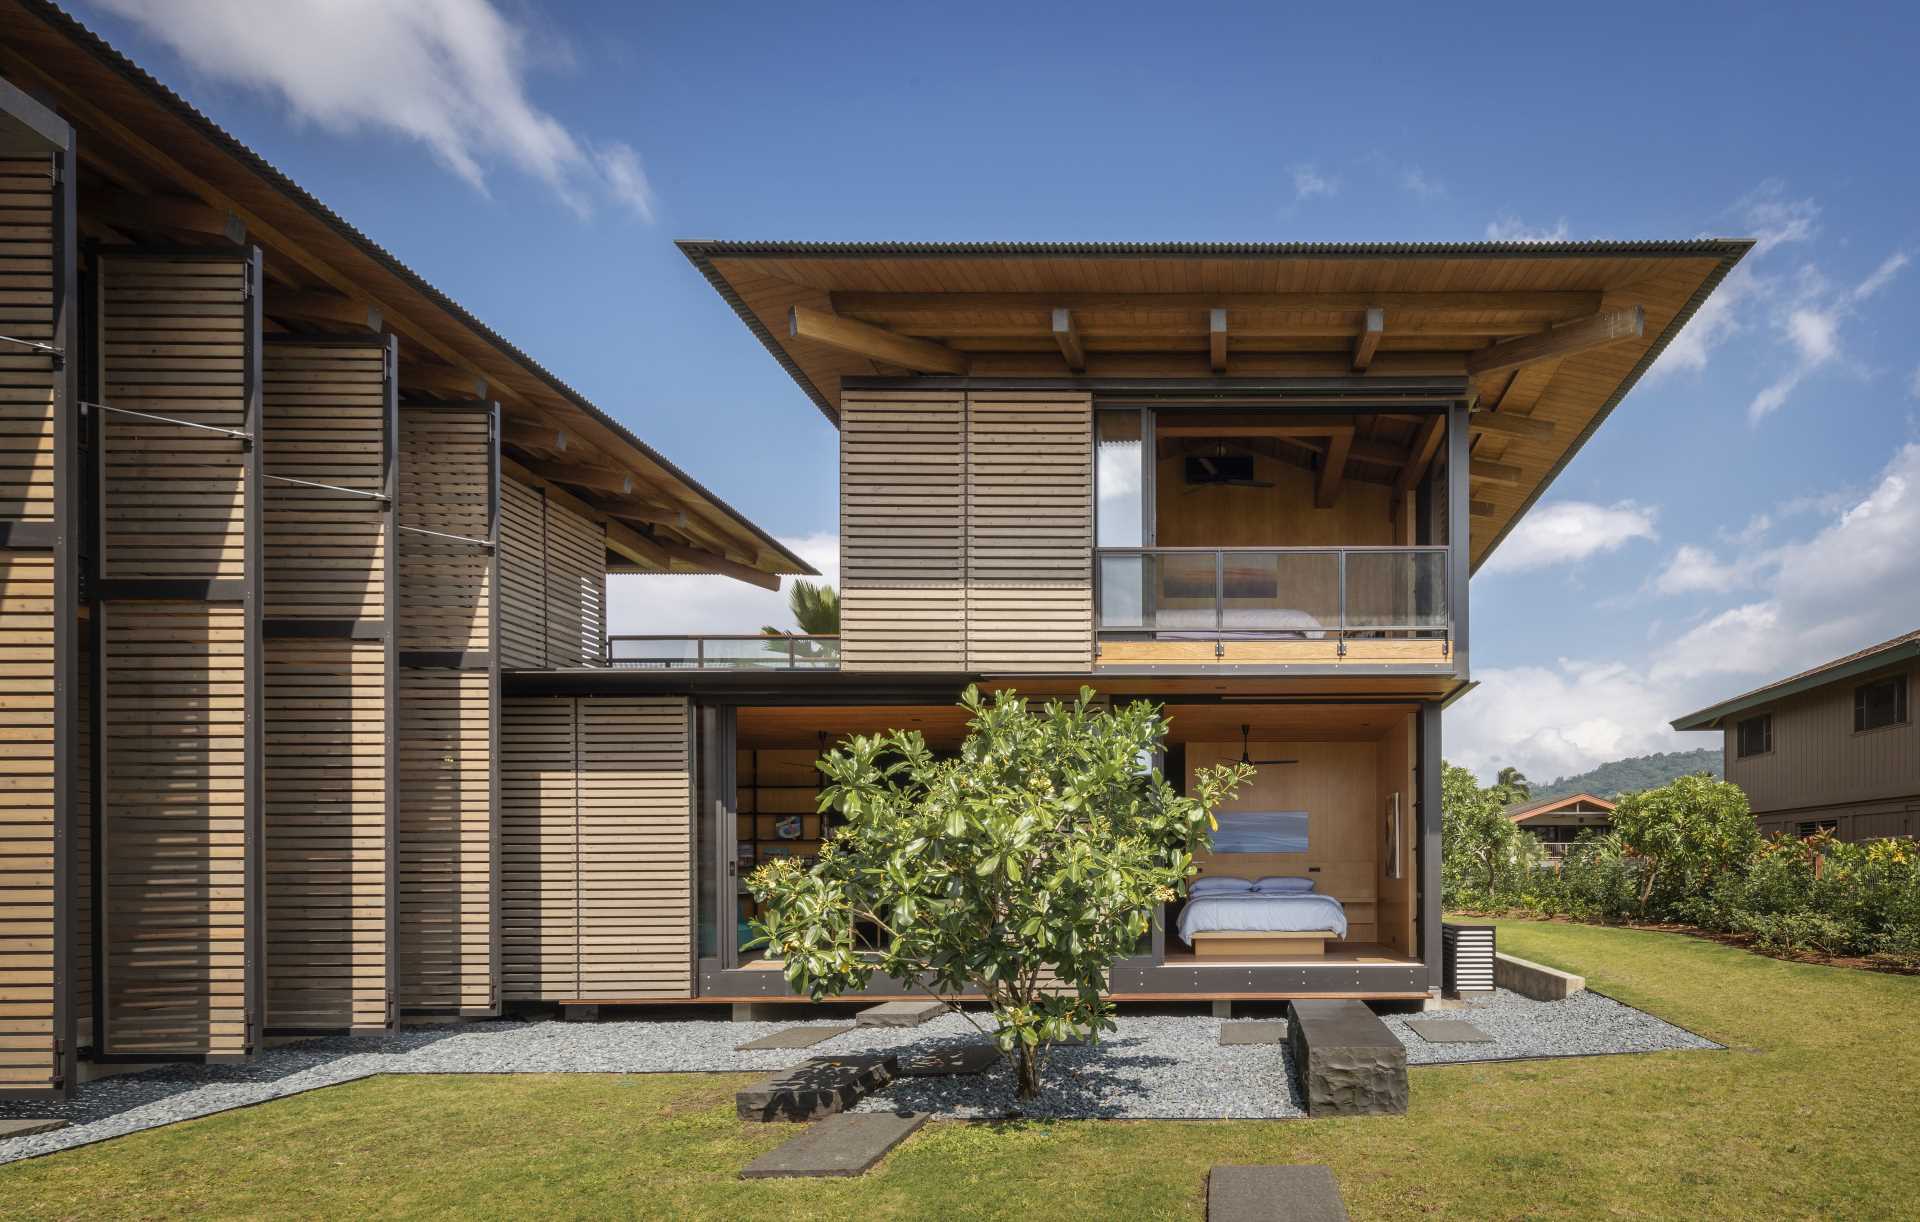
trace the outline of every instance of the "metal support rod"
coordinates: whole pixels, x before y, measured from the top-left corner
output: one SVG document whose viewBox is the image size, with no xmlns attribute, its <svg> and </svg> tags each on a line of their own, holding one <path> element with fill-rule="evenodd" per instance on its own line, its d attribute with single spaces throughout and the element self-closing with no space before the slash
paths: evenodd
<svg viewBox="0 0 1920 1222">
<path fill-rule="evenodd" d="M 475 538 L 406 525 L 398 525 L 398 530 L 470 544 L 490 549 L 496 546 L 494 540 Z"/>
<path fill-rule="evenodd" d="M 330 491 L 384 502 L 391 501 L 390 497 L 384 494 L 273 474 L 265 472 L 262 479 L 294 485 Z"/>
<path fill-rule="evenodd" d="M 83 407 L 166 424 L 212 432 L 243 441 L 250 445 L 256 440 L 252 435 L 242 431 L 117 407 L 105 404 L 82 401 Z"/>
<path fill-rule="evenodd" d="M 42 352 L 57 358 L 64 358 L 65 353 L 63 349 L 57 346 L 37 341 L 8 336 L 0 335 L 0 342 L 15 344 Z"/>
</svg>

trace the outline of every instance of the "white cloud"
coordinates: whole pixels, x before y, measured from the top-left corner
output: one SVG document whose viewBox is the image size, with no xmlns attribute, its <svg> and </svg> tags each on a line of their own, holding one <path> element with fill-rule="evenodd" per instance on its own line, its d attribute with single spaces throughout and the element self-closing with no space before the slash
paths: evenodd
<svg viewBox="0 0 1920 1222">
<path fill-rule="evenodd" d="M 769 591 L 723 576 L 661 575 L 611 575 L 608 584 L 608 630 L 610 634 L 720 634 L 757 633 L 762 627 L 791 628 L 794 624 L 786 601 L 792 578 L 784 579 L 781 591 Z M 836 533 L 781 538 L 780 542 L 820 571 L 821 577 L 807 579 L 839 587 L 839 541 Z"/>
<path fill-rule="evenodd" d="M 1569 228 L 1566 218 L 1560 218 L 1551 229 L 1528 225 L 1515 215 L 1508 213 L 1488 223 L 1485 232 L 1488 240 L 1520 242 L 1555 242 L 1567 240 Z"/>
<path fill-rule="evenodd" d="M 1418 197 L 1428 199 L 1442 197 L 1448 194 L 1448 188 L 1444 182 L 1430 177 L 1419 167 L 1410 167 L 1401 174 L 1401 184 L 1404 190 Z"/>
<path fill-rule="evenodd" d="M 1655 527 L 1656 510 L 1626 500 L 1610 505 L 1577 501 L 1562 501 L 1533 509 L 1495 551 L 1483 567 L 1486 572 L 1521 572 L 1584 560 L 1600 553 L 1615 551 L 1633 539 L 1658 539 Z"/>
<path fill-rule="evenodd" d="M 268 8 L 249 0 L 197 0 L 189 5 L 156 0 L 95 0 L 98 5 L 136 22 L 175 50 L 193 70 L 215 79 L 279 96 L 296 118 L 342 135 L 372 130 L 423 143 L 444 166 L 484 194 L 490 169 L 502 164 L 546 183 L 576 214 L 590 215 L 598 198 L 608 200 L 645 220 L 653 219 L 652 198 L 636 151 L 622 142 L 594 145 L 539 108 L 528 98 L 525 79 L 539 49 L 534 31 L 510 21 L 487 0 L 415 0 L 402 4 L 370 0 L 316 0 Z"/>
<path fill-rule="evenodd" d="M 1717 745 L 1714 735 L 1671 732 L 1670 719 L 1913 628 L 1915 606 L 1920 604 L 1920 513 L 1920 442 L 1902 447 L 1865 494 L 1855 494 L 1836 509 L 1826 497 L 1806 499 L 1807 506 L 1825 504 L 1826 522 L 1811 533 L 1754 559 L 1744 579 L 1758 594 L 1711 613 L 1691 627 L 1653 642 L 1638 660 L 1559 659 L 1554 665 L 1478 669 L 1479 686 L 1448 711 L 1445 748 L 1448 757 L 1489 779 L 1498 766 L 1512 764 L 1539 780 L 1573 773 L 1622 755 Z"/>
<path fill-rule="evenodd" d="M 1733 206 L 1746 229 L 1755 241 L 1753 256 L 1760 256 L 1785 243 L 1809 241 L 1817 232 L 1820 207 L 1813 199 L 1788 200 L 1784 198 L 1785 186 L 1780 180 L 1769 178 Z"/>
<path fill-rule="evenodd" d="M 1677 549 L 1666 567 L 1654 578 L 1653 587 L 1659 594 L 1670 595 L 1710 592 L 1723 593 L 1743 583 L 1744 575 L 1738 565 L 1720 561 L 1709 549 L 1689 544 Z"/>
<path fill-rule="evenodd" d="M 1872 273 L 1851 291 L 1850 296 L 1853 301 L 1863 301 L 1875 295 L 1882 289 L 1903 269 L 1911 262 L 1910 257 L 1905 252 L 1895 252 L 1887 257 Z"/>
<path fill-rule="evenodd" d="M 1749 300 L 1762 291 L 1762 285 L 1747 263 L 1735 267 L 1700 307 L 1679 334 L 1670 342 L 1649 372 L 1649 377 L 1657 377 L 1677 370 L 1700 371 L 1706 367 L 1711 352 L 1745 328 L 1739 314 Z"/>
<path fill-rule="evenodd" d="M 1291 170 L 1297 202 L 1320 196 L 1330 197 L 1338 195 L 1341 184 L 1338 177 L 1321 174 L 1316 166 L 1310 164 L 1297 166 Z"/>
</svg>

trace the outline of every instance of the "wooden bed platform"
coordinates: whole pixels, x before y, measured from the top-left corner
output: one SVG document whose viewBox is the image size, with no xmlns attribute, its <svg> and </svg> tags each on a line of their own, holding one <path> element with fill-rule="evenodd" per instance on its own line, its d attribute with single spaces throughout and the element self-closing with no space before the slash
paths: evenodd
<svg viewBox="0 0 1920 1222">
<path fill-rule="evenodd" d="M 1252 956 L 1282 956 L 1298 958 L 1319 958 L 1324 956 L 1328 934 L 1321 932 L 1290 933 L 1227 931 L 1196 932 L 1192 939 L 1193 954 L 1199 958 L 1227 958 L 1240 959 Z"/>
</svg>

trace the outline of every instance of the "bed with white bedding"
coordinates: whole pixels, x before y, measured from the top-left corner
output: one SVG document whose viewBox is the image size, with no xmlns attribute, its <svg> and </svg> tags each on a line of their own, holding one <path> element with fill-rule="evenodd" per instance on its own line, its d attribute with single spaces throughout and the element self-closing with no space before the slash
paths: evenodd
<svg viewBox="0 0 1920 1222">
<path fill-rule="evenodd" d="M 1166 640 L 1205 639 L 1324 639 L 1327 634 L 1320 620 L 1303 610 L 1287 608 L 1251 608 L 1229 607 L 1223 631 L 1215 632 L 1215 611 L 1210 606 L 1202 608 L 1161 607 L 1154 611 L 1155 637 Z"/>
<path fill-rule="evenodd" d="M 1323 954 L 1326 941 L 1346 938 L 1349 929 L 1345 909 L 1338 899 L 1313 892 L 1307 880 L 1267 879 L 1264 884 L 1300 884 L 1257 890 L 1245 880 L 1210 878 L 1197 883 L 1179 915 L 1177 933 L 1201 957 L 1226 957 L 1282 954 L 1316 956 Z"/>
</svg>

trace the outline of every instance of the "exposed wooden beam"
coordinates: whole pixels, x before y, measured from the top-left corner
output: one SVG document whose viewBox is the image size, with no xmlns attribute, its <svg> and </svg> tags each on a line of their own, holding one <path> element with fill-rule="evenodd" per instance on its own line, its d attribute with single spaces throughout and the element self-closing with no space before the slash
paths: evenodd
<svg viewBox="0 0 1920 1222">
<path fill-rule="evenodd" d="M 1469 507 L 1470 515 L 1476 517 L 1493 517 L 1497 510 L 1493 503 L 1481 500 L 1469 500 Z"/>
<path fill-rule="evenodd" d="M 1205 352 L 1122 352 L 1091 350 L 1088 355 L 1087 377 L 1215 377 Z M 1236 344 L 1232 356 L 1231 378 L 1274 376 L 1351 376 L 1351 352 L 1348 346 L 1322 352 L 1268 352 L 1244 350 Z M 1464 376 L 1464 351 L 1416 351 L 1382 350 L 1370 370 L 1372 376 Z M 972 354 L 970 374 L 975 377 L 1059 377 L 1063 372 L 1058 353 L 1050 350 L 1043 352 L 985 352 Z"/>
<path fill-rule="evenodd" d="M 843 318 L 804 306 L 794 306 L 789 309 L 789 334 L 791 338 L 809 340 L 917 372 L 956 375 L 968 374 L 971 364 L 968 357 L 940 344 L 899 334 L 858 320 Z"/>
<path fill-rule="evenodd" d="M 1501 342 L 1468 354 L 1465 361 L 1468 374 L 1476 377 L 1545 360 L 1559 358 L 1643 336 L 1645 327 L 1644 307 L 1637 306 L 1604 312 L 1535 334 Z"/>
<path fill-rule="evenodd" d="M 1351 430 L 1334 432 L 1330 437 L 1327 452 L 1320 467 L 1316 484 L 1315 504 L 1317 508 L 1332 508 L 1337 501 L 1353 436 Z"/>
<path fill-rule="evenodd" d="M 1351 459 L 1399 468 L 1404 467 L 1411 457 L 1408 451 L 1400 447 L 1356 436 L 1351 445 L 1349 455 Z"/>
<path fill-rule="evenodd" d="M 379 332 L 384 320 L 380 308 L 366 301 L 337 294 L 317 291 L 299 292 L 271 290 L 265 296 L 263 312 L 270 316 L 306 321 L 329 322 Z"/>
<path fill-rule="evenodd" d="M 1209 358 L 1210 366 L 1215 373 L 1225 373 L 1227 368 L 1227 312 L 1225 308 L 1212 308 L 1209 312 Z"/>
<path fill-rule="evenodd" d="M 503 438 L 507 443 L 526 450 L 555 455 L 565 453 L 569 447 L 569 436 L 564 430 L 535 422 L 509 419 L 503 424 Z"/>
<path fill-rule="evenodd" d="M 1506 412 L 1476 412 L 1471 416 L 1470 427 L 1471 431 L 1534 439 L 1552 438 L 1557 428 L 1552 421 Z"/>
<path fill-rule="evenodd" d="M 1370 308 L 1366 312 L 1364 325 L 1354 344 L 1353 367 L 1356 371 L 1364 371 L 1371 365 L 1384 331 L 1384 310 L 1380 308 Z"/>
<path fill-rule="evenodd" d="M 1518 485 L 1524 482 L 1525 472 L 1520 466 L 1476 458 L 1471 461 L 1470 471 L 1472 478 L 1494 483 Z"/>
<path fill-rule="evenodd" d="M 1082 373 L 1086 366 L 1086 352 L 1071 310 L 1066 308 L 1055 308 L 1051 314 L 1051 328 L 1053 336 L 1070 370 Z"/>
<path fill-rule="evenodd" d="M 1516 312 L 1575 318 L 1600 310 L 1602 294 L 1596 291 L 1359 291 L 1335 292 L 1227 293 L 1173 292 L 905 292 L 837 291 L 830 294 L 834 310 L 842 314 L 882 313 L 897 310 L 996 311 L 1018 309 L 1210 310 L 1214 308 L 1259 310 L 1360 311 L 1375 308 L 1392 311 Z"/>
<path fill-rule="evenodd" d="M 649 537 L 623 522 L 609 519 L 606 523 L 606 540 L 608 549 L 636 563 L 653 567 L 663 571 L 670 567 L 671 558 L 661 546 Z"/>
<path fill-rule="evenodd" d="M 450 365 L 435 365 L 401 361 L 400 380 L 402 387 L 428 391 L 436 394 L 467 398 L 488 398 L 488 379 L 482 375 Z"/>
<path fill-rule="evenodd" d="M 1185 423 L 1176 415 L 1169 414 L 1156 421 L 1155 435 L 1162 438 L 1273 437 L 1324 437 L 1336 434 L 1352 435 L 1355 426 L 1352 420 L 1305 417 L 1242 415 L 1214 417 L 1205 422 Z"/>
<path fill-rule="evenodd" d="M 744 564 L 740 564 L 711 552 L 678 543 L 658 541 L 657 545 L 669 559 L 704 570 L 731 577 L 762 588 L 777 591 L 780 587 L 779 577 Z"/>
<path fill-rule="evenodd" d="M 609 468 L 575 463 L 571 464 L 538 464 L 529 468 L 546 478 L 620 496 L 631 495 L 635 489 L 631 474 Z"/>
<path fill-rule="evenodd" d="M 1445 418 L 1436 414 L 1425 417 L 1415 435 L 1408 460 L 1394 484 L 1395 494 L 1405 494 L 1417 485 L 1424 476 L 1445 434 Z"/>
<path fill-rule="evenodd" d="M 687 534 L 691 525 L 690 517 L 685 510 L 677 507 L 653 504 L 631 498 L 617 498 L 607 511 L 626 519 L 650 525 L 663 526 Z"/>
<path fill-rule="evenodd" d="M 130 191 L 96 187 L 85 192 L 86 207 L 117 225 L 138 229 L 159 228 L 213 236 L 237 245 L 246 242 L 246 224 L 230 210 L 210 206 L 196 199 L 173 195 L 141 195 Z"/>
</svg>

